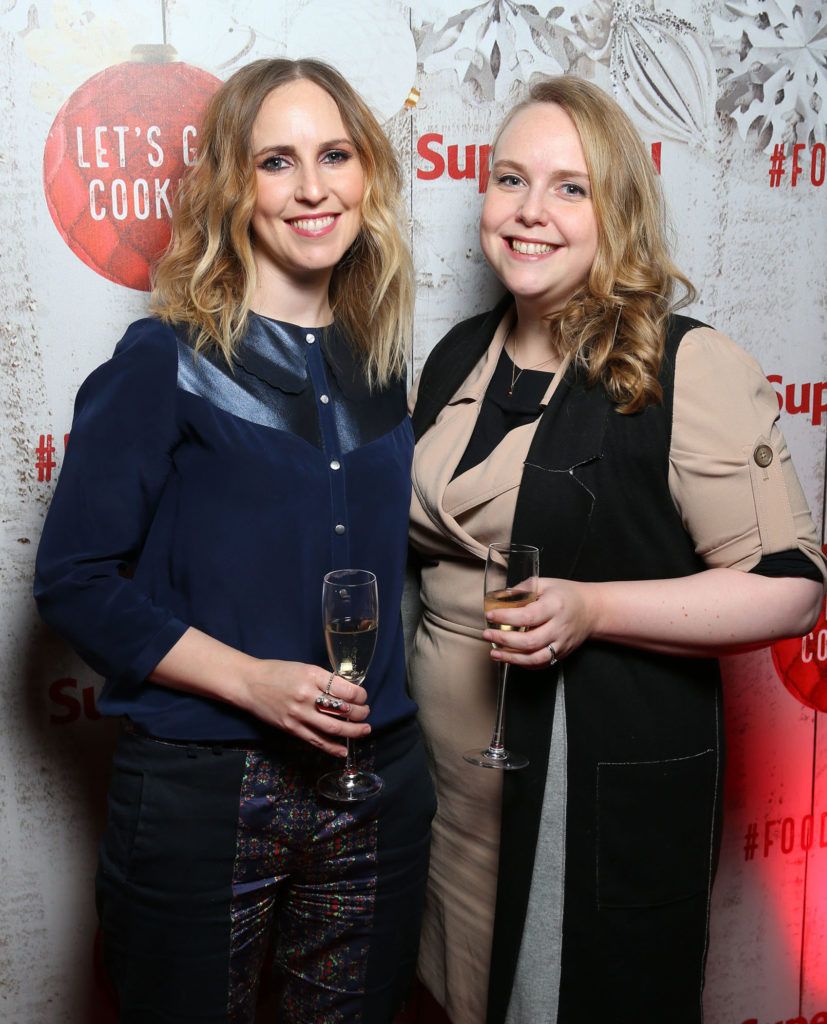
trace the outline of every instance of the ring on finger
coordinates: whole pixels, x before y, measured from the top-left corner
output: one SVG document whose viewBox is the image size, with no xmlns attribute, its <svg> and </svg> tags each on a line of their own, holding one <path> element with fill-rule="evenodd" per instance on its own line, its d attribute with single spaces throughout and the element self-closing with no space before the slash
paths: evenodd
<svg viewBox="0 0 827 1024">
<path fill-rule="evenodd" d="M 558 656 L 555 648 L 553 644 L 549 643 L 547 646 L 550 656 L 549 666 L 552 666 L 556 664 L 558 660 Z"/>
<path fill-rule="evenodd" d="M 319 695 L 315 700 L 316 710 L 324 714 L 332 715 L 336 717 L 346 718 L 351 708 L 341 699 L 325 695 Z"/>
<path fill-rule="evenodd" d="M 326 695 L 330 695 L 332 686 L 335 676 L 335 672 L 330 672 L 326 685 L 325 691 L 324 691 Z"/>
</svg>

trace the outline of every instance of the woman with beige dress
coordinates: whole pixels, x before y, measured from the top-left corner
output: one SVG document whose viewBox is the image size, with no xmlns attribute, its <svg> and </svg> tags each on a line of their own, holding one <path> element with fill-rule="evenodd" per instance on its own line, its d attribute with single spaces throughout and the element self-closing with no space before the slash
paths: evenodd
<svg viewBox="0 0 827 1024">
<path fill-rule="evenodd" d="M 410 670 L 439 796 L 420 964 L 421 978 L 455 1024 L 594 1024 L 598 1021 L 699 1024 L 711 893 L 720 832 L 723 751 L 720 678 L 716 656 L 808 631 L 820 610 L 824 565 L 810 515 L 779 427 L 776 397 L 755 361 L 718 331 L 673 311 L 695 293 L 666 253 L 661 193 L 649 156 L 624 112 L 598 88 L 570 76 L 545 80 L 507 118 L 496 139 L 480 230 L 483 252 L 508 292 L 495 310 L 457 325 L 430 354 L 415 394 L 412 541 L 420 556 L 423 615 L 413 646 Z M 482 629 L 483 567 L 488 544 L 508 540 L 540 548 L 540 598 L 525 608 L 489 613 L 489 622 L 522 627 L 525 632 Z M 507 704 L 507 739 L 531 761 L 523 771 L 488 772 L 464 763 L 460 752 L 487 739 L 493 721 L 497 662 L 511 665 Z"/>
</svg>

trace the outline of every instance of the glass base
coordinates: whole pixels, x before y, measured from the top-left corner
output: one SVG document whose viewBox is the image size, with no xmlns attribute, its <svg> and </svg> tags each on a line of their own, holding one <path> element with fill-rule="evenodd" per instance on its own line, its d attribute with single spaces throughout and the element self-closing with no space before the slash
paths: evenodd
<svg viewBox="0 0 827 1024">
<path fill-rule="evenodd" d="M 383 786 L 383 781 L 379 776 L 369 772 L 357 771 L 351 774 L 343 771 L 338 771 L 325 774 L 318 780 L 317 787 L 319 794 L 331 800 L 344 803 L 359 802 L 374 796 L 380 792 Z"/>
<path fill-rule="evenodd" d="M 465 761 L 476 766 L 500 770 L 516 770 L 528 767 L 529 759 L 523 755 L 505 749 L 495 752 L 488 748 L 483 750 L 474 749 L 467 751 L 462 755 Z"/>
</svg>

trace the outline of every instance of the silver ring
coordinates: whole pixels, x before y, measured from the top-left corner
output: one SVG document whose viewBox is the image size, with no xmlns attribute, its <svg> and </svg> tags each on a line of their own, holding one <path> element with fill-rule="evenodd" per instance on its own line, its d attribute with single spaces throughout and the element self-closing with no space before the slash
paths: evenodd
<svg viewBox="0 0 827 1024">
<path fill-rule="evenodd" d="M 332 684 L 334 680 L 335 676 L 335 672 L 330 672 L 324 693 L 327 695 L 330 695 Z"/>
<path fill-rule="evenodd" d="M 322 713 L 340 717 L 346 717 L 349 713 L 349 708 L 345 711 L 345 702 L 341 699 L 330 696 L 320 695 L 315 700 L 316 710 Z"/>
<path fill-rule="evenodd" d="M 549 666 L 552 666 L 557 663 L 558 659 L 557 653 L 555 648 L 553 644 L 549 643 L 547 646 L 550 654 L 550 659 Z"/>
</svg>

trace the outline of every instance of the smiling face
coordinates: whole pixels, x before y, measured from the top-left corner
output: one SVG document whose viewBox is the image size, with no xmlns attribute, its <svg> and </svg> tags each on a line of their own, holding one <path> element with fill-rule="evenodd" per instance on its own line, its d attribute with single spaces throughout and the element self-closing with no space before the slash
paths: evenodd
<svg viewBox="0 0 827 1024">
<path fill-rule="evenodd" d="M 536 102 L 522 109 L 507 123 L 496 144 L 491 177 L 486 193 L 480 224 L 481 248 L 494 271 L 515 298 L 517 309 L 540 317 L 561 309 L 575 291 L 586 281 L 597 251 L 598 231 L 587 166 L 578 132 L 566 112 L 558 104 Z"/>
<path fill-rule="evenodd" d="M 273 90 L 264 100 L 254 121 L 251 137 L 257 187 L 257 200 L 251 223 L 254 251 L 260 286 L 328 288 L 332 271 L 356 238 L 362 224 L 361 205 L 365 187 L 364 171 L 352 140 L 334 100 L 323 88 L 307 80 L 296 80 Z"/>
</svg>

